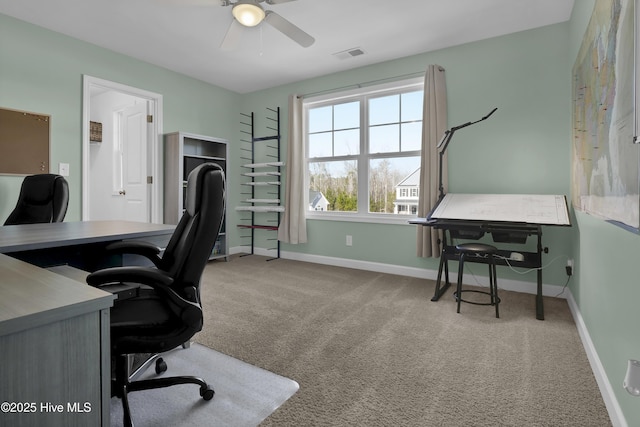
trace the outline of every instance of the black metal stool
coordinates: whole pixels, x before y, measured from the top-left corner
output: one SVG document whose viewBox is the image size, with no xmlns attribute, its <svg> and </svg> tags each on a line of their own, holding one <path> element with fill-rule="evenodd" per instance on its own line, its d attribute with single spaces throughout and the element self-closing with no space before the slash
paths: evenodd
<svg viewBox="0 0 640 427">
<path fill-rule="evenodd" d="M 459 254 L 459 268 L 457 286 L 456 292 L 453 293 L 457 301 L 457 313 L 460 313 L 460 304 L 463 302 L 479 305 L 495 305 L 496 318 L 499 318 L 499 307 L 500 299 L 498 296 L 498 291 L 496 279 L 496 269 L 494 255 L 497 251 L 496 247 L 490 245 L 479 243 L 463 243 L 455 246 Z M 474 290 L 462 290 L 462 282 L 463 270 L 465 258 L 471 257 L 486 258 L 489 265 L 489 292 Z M 462 300 L 462 292 L 472 292 L 486 294 L 490 296 L 490 303 L 482 303 Z"/>
</svg>

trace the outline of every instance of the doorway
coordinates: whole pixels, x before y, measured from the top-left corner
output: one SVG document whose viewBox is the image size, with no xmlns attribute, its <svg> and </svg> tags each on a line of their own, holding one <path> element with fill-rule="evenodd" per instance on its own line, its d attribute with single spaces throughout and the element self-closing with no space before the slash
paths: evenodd
<svg viewBox="0 0 640 427">
<path fill-rule="evenodd" d="M 107 220 L 112 219 L 159 223 L 163 223 L 162 164 L 162 95 L 136 88 L 85 75 L 83 79 L 83 99 L 82 220 Z M 99 138 L 90 133 L 90 121 L 101 126 L 102 132 Z"/>
</svg>

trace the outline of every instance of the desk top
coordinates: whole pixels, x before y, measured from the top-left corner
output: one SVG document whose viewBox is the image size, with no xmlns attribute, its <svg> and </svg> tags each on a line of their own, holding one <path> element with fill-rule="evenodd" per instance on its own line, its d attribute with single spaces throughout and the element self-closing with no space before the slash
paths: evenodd
<svg viewBox="0 0 640 427">
<path fill-rule="evenodd" d="M 6 335 L 48 324 L 53 322 L 110 307 L 113 303 L 115 296 L 109 293 L 13 258 L 0 253 L 0 336 Z"/>
<path fill-rule="evenodd" d="M 62 319 L 105 308 L 110 307 L 115 296 L 109 293 L 10 257 L 0 254 L 0 336 L 43 325 Z M 0 253 L 10 253 L 31 250 L 53 248 L 126 239 L 132 239 L 171 234 L 176 226 L 123 221 L 87 221 L 83 222 L 71 222 L 0 226 Z"/>
<path fill-rule="evenodd" d="M 458 194 L 452 193 L 445 196 L 432 211 L 428 219 L 433 220 L 458 220 L 492 222 L 521 223 L 539 225 L 557 225 L 571 226 L 566 199 L 564 195 L 530 195 L 508 194 Z"/>
<path fill-rule="evenodd" d="M 92 243 L 123 239 L 134 239 L 171 234 L 175 228 L 175 225 L 154 224 L 128 221 L 83 221 L 79 222 L 69 222 L 2 226 L 0 226 L 0 253 L 7 253 Z"/>
</svg>

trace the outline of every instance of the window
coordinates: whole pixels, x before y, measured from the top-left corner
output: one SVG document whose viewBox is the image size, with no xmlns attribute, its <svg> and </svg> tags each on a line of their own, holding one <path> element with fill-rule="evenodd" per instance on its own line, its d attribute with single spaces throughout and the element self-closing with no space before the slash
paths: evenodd
<svg viewBox="0 0 640 427">
<path fill-rule="evenodd" d="M 318 217 L 347 216 L 377 218 L 388 218 L 401 215 L 416 215 L 418 200 L 422 126 L 423 88 L 422 78 L 389 85 L 357 90 L 326 97 L 304 100 L 308 171 L 309 209 Z M 321 210 L 317 205 L 319 199 L 324 202 Z"/>
</svg>

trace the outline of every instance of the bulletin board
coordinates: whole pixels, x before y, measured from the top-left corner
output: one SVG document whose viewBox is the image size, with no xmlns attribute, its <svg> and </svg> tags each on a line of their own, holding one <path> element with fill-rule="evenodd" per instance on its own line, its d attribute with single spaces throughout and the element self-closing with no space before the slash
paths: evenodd
<svg viewBox="0 0 640 427">
<path fill-rule="evenodd" d="M 48 173 L 50 165 L 50 125 L 51 119 L 49 115 L 37 113 L 0 108 L 0 174 L 25 175 Z"/>
</svg>

